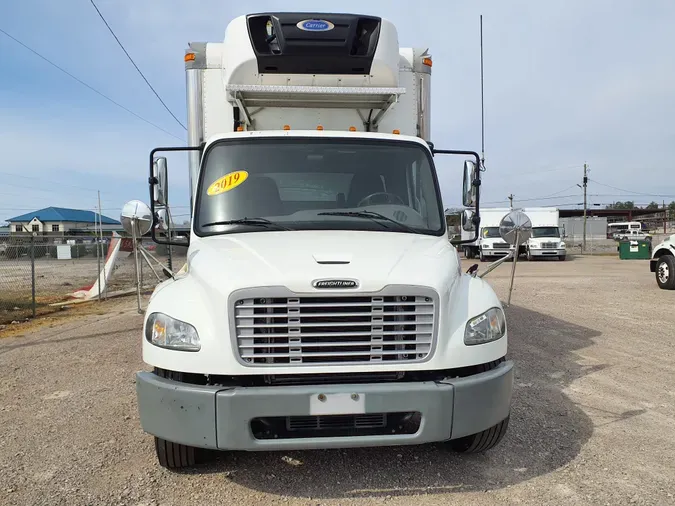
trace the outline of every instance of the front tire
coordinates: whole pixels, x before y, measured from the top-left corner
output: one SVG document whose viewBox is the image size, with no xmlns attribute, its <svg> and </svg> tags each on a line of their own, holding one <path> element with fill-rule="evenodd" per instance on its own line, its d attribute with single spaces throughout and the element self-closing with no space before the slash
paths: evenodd
<svg viewBox="0 0 675 506">
<path fill-rule="evenodd" d="M 660 289 L 675 290 L 675 257 L 671 255 L 664 255 L 658 258 L 656 266 L 656 281 Z"/>
<path fill-rule="evenodd" d="M 558 260 L 561 261 L 565 261 L 566 259 L 566 255 L 560 255 L 559 257 L 558 255 Z"/>
<path fill-rule="evenodd" d="M 454 451 L 459 453 L 468 454 L 481 453 L 490 450 L 500 443 L 507 431 L 510 415 L 507 418 L 487 430 L 468 436 L 454 440 L 449 441 L 450 448 Z"/>
<path fill-rule="evenodd" d="M 169 469 L 182 469 L 188 467 L 194 467 L 197 463 L 197 449 L 193 447 L 170 442 L 160 438 L 155 437 L 155 446 L 157 458 L 160 466 Z"/>
</svg>

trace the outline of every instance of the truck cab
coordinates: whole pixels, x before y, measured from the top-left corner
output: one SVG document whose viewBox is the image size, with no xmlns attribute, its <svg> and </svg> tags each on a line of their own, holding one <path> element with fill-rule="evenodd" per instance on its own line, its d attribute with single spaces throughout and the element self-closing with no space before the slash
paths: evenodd
<svg viewBox="0 0 675 506">
<path fill-rule="evenodd" d="M 191 43 L 186 54 L 189 147 L 155 148 L 150 155 L 150 189 L 154 240 L 159 243 L 174 243 L 170 230 L 160 233 L 157 214 L 170 206 L 166 192 L 168 169 L 161 151 L 187 151 L 190 156 L 191 228 L 186 265 L 155 289 L 146 309 L 142 333 L 143 360 L 153 370 L 137 372 L 136 388 L 142 429 L 154 436 L 158 462 L 171 469 L 195 465 L 202 450 L 247 451 L 358 447 L 443 442 L 462 453 L 483 452 L 497 445 L 506 433 L 510 416 L 514 363 L 506 358 L 508 337 L 505 313 L 499 298 L 485 280 L 462 270 L 456 247 L 449 240 L 435 161 L 438 156 L 459 156 L 463 165 L 462 203 L 475 209 L 473 225 L 480 226 L 480 159 L 473 150 L 439 150 L 431 143 L 429 119 L 431 60 L 427 50 L 399 48 L 397 30 L 391 22 L 374 16 L 310 13 L 264 13 L 237 17 L 228 26 L 223 43 Z"/>
<path fill-rule="evenodd" d="M 650 263 L 650 272 L 655 274 L 657 285 L 662 289 L 675 290 L 675 233 L 666 238 L 660 243 L 653 247 Z"/>
</svg>

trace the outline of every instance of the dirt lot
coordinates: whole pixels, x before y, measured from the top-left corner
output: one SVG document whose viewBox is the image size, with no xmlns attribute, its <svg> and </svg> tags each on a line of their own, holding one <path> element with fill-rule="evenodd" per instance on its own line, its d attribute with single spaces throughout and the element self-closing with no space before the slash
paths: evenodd
<svg viewBox="0 0 675 506">
<path fill-rule="evenodd" d="M 140 360 L 140 317 L 134 309 L 134 298 L 106 302 L 100 315 L 90 313 L 20 336 L 0 339 L 0 503 L 11 505 L 64 504 L 185 505 L 208 504 L 390 504 L 395 505 L 490 504 L 582 504 L 675 504 L 675 355 L 673 351 L 675 292 L 659 291 L 645 261 L 620 261 L 614 258 L 588 257 L 559 262 L 521 262 L 509 314 L 511 355 L 518 367 L 510 429 L 501 445 L 482 456 L 462 457 L 435 446 L 281 453 L 224 454 L 218 463 L 186 473 L 171 473 L 156 465 L 152 438 L 140 430 L 136 406 L 133 372 L 145 367 Z M 505 300 L 510 264 L 492 273 L 490 280 Z"/>
</svg>

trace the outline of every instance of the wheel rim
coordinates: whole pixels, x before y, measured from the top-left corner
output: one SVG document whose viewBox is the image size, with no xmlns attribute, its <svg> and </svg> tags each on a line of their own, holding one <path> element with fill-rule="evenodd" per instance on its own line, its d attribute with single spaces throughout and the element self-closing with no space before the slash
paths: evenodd
<svg viewBox="0 0 675 506">
<path fill-rule="evenodd" d="M 666 262 L 661 262 L 658 268 L 658 277 L 660 282 L 664 284 L 668 282 L 670 275 L 669 268 Z"/>
</svg>

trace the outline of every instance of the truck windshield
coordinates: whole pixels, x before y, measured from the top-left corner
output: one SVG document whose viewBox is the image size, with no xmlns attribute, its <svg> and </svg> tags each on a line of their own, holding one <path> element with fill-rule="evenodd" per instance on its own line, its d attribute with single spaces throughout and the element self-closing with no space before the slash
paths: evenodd
<svg viewBox="0 0 675 506">
<path fill-rule="evenodd" d="M 200 236 L 238 232 L 260 232 L 286 230 L 366 230 L 413 233 L 441 236 L 445 233 L 445 222 L 438 183 L 429 150 L 414 142 L 332 138 L 300 138 L 284 137 L 218 141 L 205 152 L 197 194 L 194 231 Z"/>
<path fill-rule="evenodd" d="M 483 227 L 482 237 L 485 238 L 501 238 L 500 231 L 499 227 L 485 227 L 484 229 Z"/>
<path fill-rule="evenodd" d="M 549 238 L 556 237 L 556 238 L 560 237 L 560 232 L 558 227 L 533 227 L 532 232 L 532 237 L 537 238 Z"/>
</svg>

